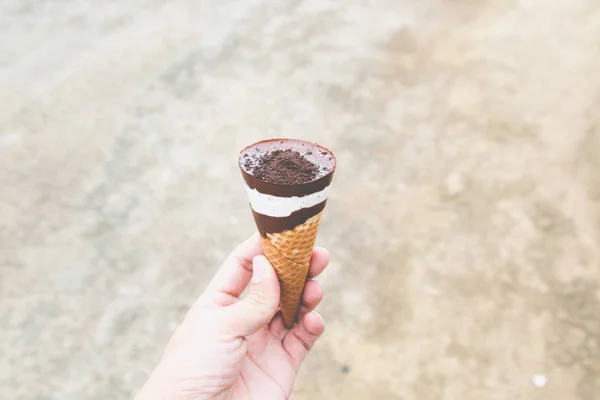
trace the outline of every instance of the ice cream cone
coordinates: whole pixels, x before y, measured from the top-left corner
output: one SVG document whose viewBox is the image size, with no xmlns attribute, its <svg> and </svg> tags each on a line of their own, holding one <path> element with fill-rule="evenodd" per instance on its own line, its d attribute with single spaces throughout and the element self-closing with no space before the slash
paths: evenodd
<svg viewBox="0 0 600 400">
<path fill-rule="evenodd" d="M 322 212 L 293 229 L 276 234 L 268 234 L 262 241 L 266 257 L 274 267 L 280 282 L 280 309 L 286 326 L 289 327 L 293 325 L 300 303 L 310 265 L 310 261 L 319 226 Z"/>
<path fill-rule="evenodd" d="M 240 156 L 240 167 L 246 184 L 255 221 L 260 232 L 265 255 L 274 267 L 280 283 L 280 307 L 286 327 L 290 328 L 295 321 L 299 307 L 322 214 L 327 200 L 328 190 L 335 168 L 335 156 L 327 149 L 312 143 L 287 139 L 274 139 L 269 141 L 259 142 L 244 149 Z M 320 169 L 313 180 L 292 184 L 286 184 L 270 182 L 266 179 L 260 179 L 252 174 L 252 163 L 247 160 L 257 160 L 270 152 L 288 149 L 298 153 Z"/>
</svg>

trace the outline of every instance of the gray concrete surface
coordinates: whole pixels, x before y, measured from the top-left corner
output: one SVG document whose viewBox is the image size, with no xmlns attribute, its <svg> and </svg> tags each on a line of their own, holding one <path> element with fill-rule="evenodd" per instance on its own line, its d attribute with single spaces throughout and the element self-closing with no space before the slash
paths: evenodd
<svg viewBox="0 0 600 400">
<path fill-rule="evenodd" d="M 0 399 L 130 399 L 157 360 L 169 335 L 230 249 L 254 230 L 235 160 L 237 151 L 245 144 L 265 137 L 288 136 L 320 141 L 338 153 L 339 169 L 318 242 L 331 250 L 334 261 L 322 280 L 327 295 L 321 309 L 329 328 L 299 376 L 294 399 L 595 400 L 600 394 L 600 5 L 597 0 L 431 0 L 279 1 L 129 0 L 96 2 L 89 0 L 5 0 L 0 3 Z"/>
</svg>

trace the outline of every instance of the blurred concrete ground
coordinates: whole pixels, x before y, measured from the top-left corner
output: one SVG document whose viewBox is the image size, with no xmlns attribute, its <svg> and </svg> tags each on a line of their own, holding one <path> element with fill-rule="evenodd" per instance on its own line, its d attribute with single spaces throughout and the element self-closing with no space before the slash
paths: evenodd
<svg viewBox="0 0 600 400">
<path fill-rule="evenodd" d="M 337 152 L 340 167 L 318 241 L 330 249 L 335 260 L 322 280 L 327 295 L 321 309 L 329 328 L 300 374 L 294 399 L 329 399 L 594 400 L 600 393 L 600 5 L 597 0 L 462 0 L 282 1 L 124 0 L 118 2 L 5 0 L 0 5 L 0 399 L 128 399 L 145 380 L 173 330 L 230 249 L 254 230 L 235 160 L 241 146 L 263 137 L 290 136 L 319 141 Z"/>
</svg>

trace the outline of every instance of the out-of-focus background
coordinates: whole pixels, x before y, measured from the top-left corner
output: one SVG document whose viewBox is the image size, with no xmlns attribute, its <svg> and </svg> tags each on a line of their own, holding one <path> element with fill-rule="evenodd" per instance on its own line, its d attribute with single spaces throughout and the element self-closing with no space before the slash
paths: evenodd
<svg viewBox="0 0 600 400">
<path fill-rule="evenodd" d="M 302 0 L 152 0 L 4 0 L 0 5 L 0 399 L 129 399 L 146 379 L 174 328 L 232 247 L 255 231 L 236 162 L 238 149 L 258 139 L 279 136 L 315 140 L 337 152 L 339 166 L 318 242 L 331 250 L 333 263 L 321 280 L 327 295 L 320 309 L 329 327 L 301 372 L 293 399 L 596 400 L 600 392 L 600 3 L 596 0 Z"/>
</svg>

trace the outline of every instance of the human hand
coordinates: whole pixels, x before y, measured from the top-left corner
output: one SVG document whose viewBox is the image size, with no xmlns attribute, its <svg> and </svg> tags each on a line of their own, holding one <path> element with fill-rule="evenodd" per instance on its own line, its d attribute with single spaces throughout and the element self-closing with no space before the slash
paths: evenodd
<svg viewBox="0 0 600 400">
<path fill-rule="evenodd" d="M 288 399 L 292 391 L 296 375 L 303 361 L 316 341 L 324 331 L 324 320 L 313 310 L 323 298 L 323 291 L 319 283 L 311 279 L 321 273 L 329 263 L 329 255 L 325 249 L 314 248 L 297 324 L 290 330 L 286 329 L 281 314 L 277 311 L 279 303 L 279 283 L 273 268 L 264 256 L 259 236 L 256 234 L 240 246 L 229 256 L 208 287 L 192 307 L 170 341 L 160 362 L 139 394 L 136 400 L 167 399 L 172 400 L 211 399 L 228 400 L 249 399 L 271 400 Z M 251 281 L 248 293 L 242 300 L 240 296 Z"/>
</svg>

